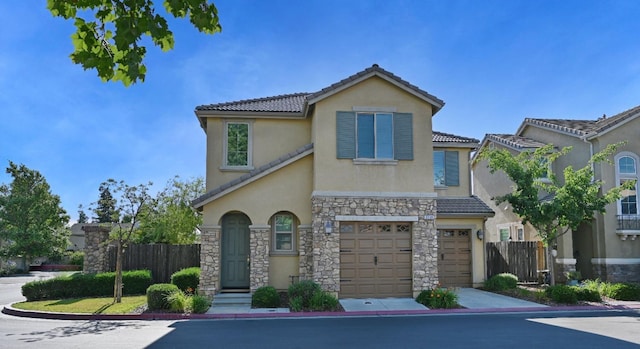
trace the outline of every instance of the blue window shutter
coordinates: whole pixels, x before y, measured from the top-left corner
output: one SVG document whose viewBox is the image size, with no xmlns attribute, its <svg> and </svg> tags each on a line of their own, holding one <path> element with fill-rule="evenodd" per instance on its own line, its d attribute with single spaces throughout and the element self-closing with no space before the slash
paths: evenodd
<svg viewBox="0 0 640 349">
<path fill-rule="evenodd" d="M 336 127 L 337 149 L 337 158 L 342 159 L 354 159 L 356 155 L 356 143 L 355 120 L 355 112 L 346 112 L 338 111 L 336 117 Z"/>
<path fill-rule="evenodd" d="M 411 113 L 394 113 L 394 122 L 393 126 L 394 138 L 394 158 L 397 160 L 413 160 L 413 133 L 412 129 L 413 125 Z"/>
<path fill-rule="evenodd" d="M 445 185 L 450 186 L 459 186 L 459 160 L 458 151 L 445 151 Z"/>
</svg>

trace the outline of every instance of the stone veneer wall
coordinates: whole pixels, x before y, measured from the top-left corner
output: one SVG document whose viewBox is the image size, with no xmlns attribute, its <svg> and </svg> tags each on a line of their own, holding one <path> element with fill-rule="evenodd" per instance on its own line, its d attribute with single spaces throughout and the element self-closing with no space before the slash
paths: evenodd
<svg viewBox="0 0 640 349">
<path fill-rule="evenodd" d="M 311 280 L 313 277 L 313 236 L 312 229 L 311 225 L 298 225 L 298 234 L 299 266 L 299 280 Z"/>
<path fill-rule="evenodd" d="M 435 287 L 438 283 L 437 266 L 437 232 L 435 224 L 436 208 L 435 198 L 429 197 L 352 196 L 354 197 L 324 196 L 314 194 L 312 199 L 313 271 L 313 279 L 320 284 L 323 289 L 337 295 L 340 290 L 340 244 L 339 224 L 336 220 L 336 216 L 389 216 L 389 221 L 393 221 L 393 217 L 414 217 L 418 219 L 412 225 L 413 265 L 413 297 L 417 296 L 423 289 Z M 327 220 L 333 223 L 333 233 L 325 235 L 324 224 Z"/>
<path fill-rule="evenodd" d="M 108 242 L 109 234 L 111 230 L 111 226 L 87 225 L 82 227 L 82 229 L 85 233 L 85 244 L 84 251 L 85 255 L 83 265 L 83 272 L 88 273 L 97 273 L 106 272 L 108 268 L 108 261 L 107 257 L 108 247 Z"/>
<path fill-rule="evenodd" d="M 592 262 L 594 277 L 600 278 L 602 281 L 613 282 L 640 282 L 640 264 L 600 264 Z"/>
<path fill-rule="evenodd" d="M 269 285 L 269 247 L 271 228 L 269 225 L 260 226 L 256 225 L 249 225 L 250 233 L 250 291 L 253 293 L 260 287 Z"/>
<path fill-rule="evenodd" d="M 200 266 L 201 270 L 199 290 L 203 294 L 208 297 L 213 297 L 215 294 L 219 287 L 220 275 L 220 258 L 221 250 L 220 246 L 221 230 L 221 226 L 203 226 L 201 229 L 201 257 Z"/>
</svg>

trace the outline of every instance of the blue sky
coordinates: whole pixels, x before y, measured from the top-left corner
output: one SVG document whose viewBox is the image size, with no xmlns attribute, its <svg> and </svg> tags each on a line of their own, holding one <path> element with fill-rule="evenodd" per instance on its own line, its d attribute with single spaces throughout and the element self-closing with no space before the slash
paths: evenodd
<svg viewBox="0 0 640 349">
<path fill-rule="evenodd" d="M 0 2 L 0 169 L 12 161 L 42 172 L 72 218 L 76 220 L 78 204 L 86 206 L 98 199 L 98 185 L 107 178 L 121 179 L 132 185 L 152 181 L 157 191 L 174 175 L 189 178 L 205 175 L 205 137 L 192 110 L 198 105 L 298 92 L 314 92 L 366 68 L 375 63 L 445 101 L 446 105 L 434 118 L 434 130 L 480 139 L 487 133 L 514 133 L 525 117 L 595 119 L 605 114 L 610 116 L 640 104 L 640 20 L 640 1 L 442 1 L 312 0 L 301 1 L 215 0 L 224 31 L 212 36 L 198 33 L 186 20 L 170 20 L 176 41 L 174 50 L 166 53 L 148 46 L 146 82 L 126 88 L 120 83 L 102 83 L 94 73 L 70 62 L 72 23 L 50 15 L 44 1 L 4 0 Z M 0 172 L 0 183 L 10 183 L 10 177 Z"/>
</svg>

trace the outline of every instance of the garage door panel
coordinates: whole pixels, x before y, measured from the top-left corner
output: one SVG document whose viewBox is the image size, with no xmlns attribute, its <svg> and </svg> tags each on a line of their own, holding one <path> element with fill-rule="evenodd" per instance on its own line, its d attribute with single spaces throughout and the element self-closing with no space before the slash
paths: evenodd
<svg viewBox="0 0 640 349">
<path fill-rule="evenodd" d="M 341 271 L 340 297 L 370 298 L 379 297 L 412 297 L 412 289 L 411 224 L 383 223 L 351 223 L 354 234 L 345 234 L 344 238 L 341 233 Z M 398 231 L 397 226 L 402 226 L 402 230 Z M 346 242 L 342 241 L 343 239 L 351 240 Z"/>
<path fill-rule="evenodd" d="M 471 268 L 470 230 L 454 230 L 438 230 L 439 247 L 438 250 L 438 267 L 439 281 L 442 286 L 467 287 L 472 285 Z"/>
</svg>

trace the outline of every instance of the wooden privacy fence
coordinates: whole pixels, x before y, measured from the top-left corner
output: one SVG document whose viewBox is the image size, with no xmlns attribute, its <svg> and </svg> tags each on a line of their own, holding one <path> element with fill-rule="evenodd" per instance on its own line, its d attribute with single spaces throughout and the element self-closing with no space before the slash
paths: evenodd
<svg viewBox="0 0 640 349">
<path fill-rule="evenodd" d="M 200 267 L 200 244 L 181 245 L 161 244 L 132 244 L 127 247 L 123 256 L 123 270 L 134 270 L 147 269 L 151 271 L 152 277 L 154 283 L 169 283 L 172 274 L 181 269 L 189 267 Z M 109 246 L 108 253 L 108 263 L 109 271 L 115 271 L 116 261 L 116 250 L 115 246 Z"/>
<path fill-rule="evenodd" d="M 541 242 L 533 241 L 520 241 L 514 242 L 505 241 L 501 242 L 491 242 L 486 244 L 487 279 L 497 274 L 504 273 L 511 273 L 518 277 L 519 282 L 538 282 L 538 272 L 545 269 L 544 256 L 544 248 Z"/>
</svg>

